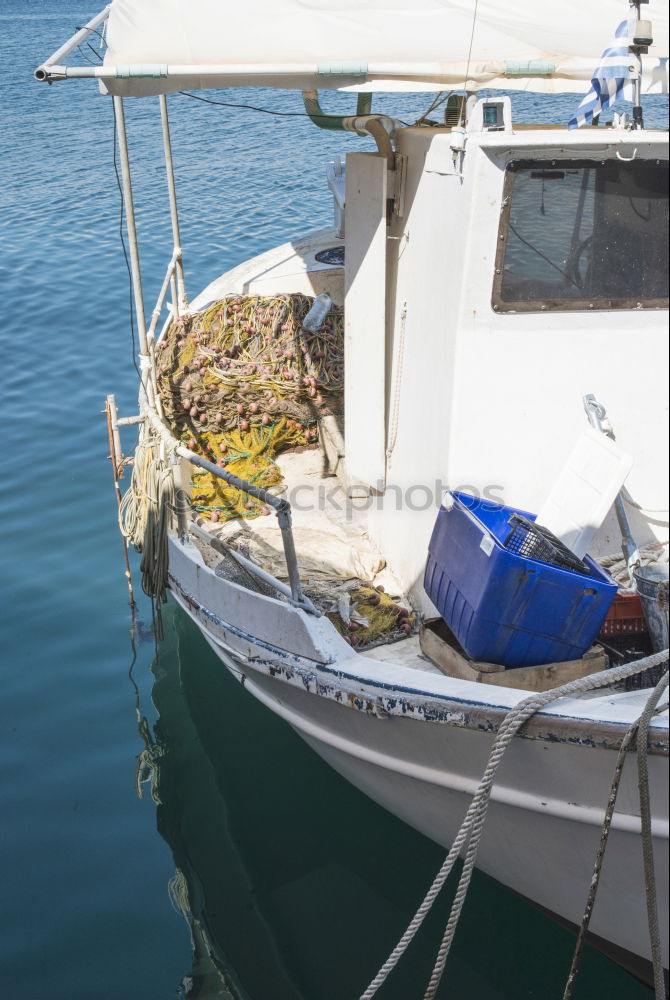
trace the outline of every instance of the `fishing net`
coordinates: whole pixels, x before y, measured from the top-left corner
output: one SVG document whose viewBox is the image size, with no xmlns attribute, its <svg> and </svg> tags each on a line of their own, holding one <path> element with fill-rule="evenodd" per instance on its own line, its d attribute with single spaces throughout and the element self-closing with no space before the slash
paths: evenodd
<svg viewBox="0 0 670 1000">
<path fill-rule="evenodd" d="M 301 325 L 314 300 L 302 294 L 268 296 L 233 295 L 173 322 L 160 344 L 157 371 L 159 393 L 165 416 L 175 435 L 192 450 L 239 477 L 265 489 L 280 485 L 283 477 L 274 460 L 278 454 L 290 448 L 314 446 L 318 440 L 318 421 L 324 416 L 342 414 L 344 364 L 343 312 L 333 305 L 322 326 L 314 333 Z M 192 480 L 192 506 L 215 523 L 237 517 L 252 518 L 269 512 L 261 502 L 236 490 L 208 472 L 195 471 Z"/>
<path fill-rule="evenodd" d="M 175 436 L 187 447 L 239 477 L 267 490 L 282 485 L 282 472 L 274 459 L 282 452 L 317 446 L 319 420 L 325 416 L 343 416 L 344 362 L 343 312 L 333 305 L 322 326 L 315 333 L 303 327 L 303 320 L 315 300 L 302 294 L 281 294 L 272 296 L 233 295 L 172 323 L 158 347 L 157 383 L 164 414 Z M 324 613 L 352 646 L 364 648 L 407 637 L 416 627 L 416 617 L 383 591 L 362 581 L 350 581 L 333 597 L 334 580 L 324 584 Z M 265 505 L 205 471 L 195 470 L 192 475 L 190 505 L 205 518 L 213 522 L 253 518 L 270 512 Z"/>
<path fill-rule="evenodd" d="M 399 603 L 382 588 L 363 584 L 348 592 L 339 599 L 337 613 L 333 610 L 325 612 L 336 629 L 353 646 L 363 649 L 405 638 L 414 631 L 417 623 L 416 614 Z"/>
</svg>

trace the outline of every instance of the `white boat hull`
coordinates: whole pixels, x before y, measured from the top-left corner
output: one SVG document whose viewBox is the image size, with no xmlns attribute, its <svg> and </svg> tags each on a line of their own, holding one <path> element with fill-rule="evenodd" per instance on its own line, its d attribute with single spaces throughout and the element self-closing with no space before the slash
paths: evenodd
<svg viewBox="0 0 670 1000">
<path fill-rule="evenodd" d="M 249 592 L 245 601 L 236 586 L 218 579 L 212 588 L 211 570 L 196 566 L 179 545 L 171 546 L 174 596 L 197 624 L 220 659 L 254 696 L 283 718 L 329 764 L 371 798 L 445 848 L 451 844 L 486 765 L 494 735 L 493 726 L 485 721 L 487 706 L 461 701 L 466 710 L 457 712 L 448 701 L 441 712 L 438 697 L 450 682 L 459 699 L 467 683 L 407 670 L 395 673 L 402 680 L 412 673 L 416 688 L 384 684 L 370 661 L 349 651 L 341 663 L 321 663 L 288 654 L 249 633 L 268 599 Z M 493 792 L 476 866 L 499 882 L 571 924 L 580 924 L 589 886 L 616 757 L 613 747 L 581 743 L 564 730 L 565 715 L 546 713 L 547 738 L 516 738 L 505 754 Z M 626 762 L 591 925 L 592 934 L 644 961 L 651 958 L 645 898 L 635 757 Z M 655 752 L 649 758 L 657 884 L 668 885 L 667 756 Z M 667 968 L 668 898 L 659 900 L 665 964 Z M 495 689 L 501 701 L 519 699 L 520 693 Z M 287 632 L 277 631 L 276 644 L 286 643 Z M 212 608 L 216 592 L 222 596 L 223 606 Z M 362 665 L 352 674 L 352 657 Z M 237 622 L 229 620 L 230 613 L 243 616 Z M 427 686 L 421 702 L 421 681 Z"/>
</svg>

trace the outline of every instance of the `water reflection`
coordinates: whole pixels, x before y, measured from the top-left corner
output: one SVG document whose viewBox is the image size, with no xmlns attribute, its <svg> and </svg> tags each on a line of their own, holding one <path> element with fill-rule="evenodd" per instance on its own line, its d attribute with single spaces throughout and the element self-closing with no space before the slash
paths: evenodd
<svg viewBox="0 0 670 1000">
<path fill-rule="evenodd" d="M 169 885 L 173 904 L 184 914 L 192 937 L 193 963 L 182 983 L 181 996 L 201 1000 L 356 1000 L 404 930 L 443 858 L 442 850 L 370 802 L 322 763 L 288 727 L 256 702 L 229 676 L 187 617 L 170 603 L 164 614 L 165 636 L 153 665 L 153 705 L 142 706 L 137 686 L 138 727 L 143 743 L 137 766 L 138 790 L 151 795 L 156 805 L 158 831 L 172 851 L 177 872 Z M 517 1000 L 522 997 L 560 996 L 574 945 L 573 936 L 477 872 L 439 995 L 474 1000 Z M 418 1000 L 423 994 L 447 916 L 449 887 L 408 952 L 379 994 L 380 1000 Z M 575 998 L 646 998 L 650 993 L 602 957 L 589 950 Z"/>
</svg>

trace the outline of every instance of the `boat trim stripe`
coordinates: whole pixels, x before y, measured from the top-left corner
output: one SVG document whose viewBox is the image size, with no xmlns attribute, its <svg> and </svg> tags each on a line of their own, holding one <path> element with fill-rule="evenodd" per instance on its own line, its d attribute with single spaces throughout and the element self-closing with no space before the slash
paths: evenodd
<svg viewBox="0 0 670 1000">
<path fill-rule="evenodd" d="M 472 796 L 479 787 L 479 780 L 423 765 L 408 762 L 343 738 L 330 730 L 315 724 L 270 696 L 253 680 L 246 676 L 243 684 L 260 701 L 281 717 L 306 738 L 311 738 L 340 752 L 391 772 Z M 491 799 L 503 805 L 587 824 L 602 829 L 605 810 L 556 799 L 544 798 L 495 783 L 492 788 Z M 641 831 L 641 821 L 640 816 L 615 812 L 612 819 L 612 827 L 623 832 L 639 835 Z M 667 820 L 653 819 L 652 832 L 655 837 L 668 839 L 670 825 Z"/>
</svg>

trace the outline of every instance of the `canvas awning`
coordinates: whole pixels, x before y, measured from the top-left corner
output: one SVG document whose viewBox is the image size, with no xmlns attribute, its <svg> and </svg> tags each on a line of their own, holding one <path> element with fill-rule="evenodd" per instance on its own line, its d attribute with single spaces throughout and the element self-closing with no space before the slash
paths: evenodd
<svg viewBox="0 0 670 1000">
<path fill-rule="evenodd" d="M 538 3 L 530 0 L 362 0 L 112 0 L 106 32 L 107 48 L 103 67 L 89 69 L 112 94 L 137 96 L 187 89 L 240 86 L 357 90 L 524 89 L 551 93 L 584 91 L 618 24 L 631 13 L 625 0 L 600 0 L 587 6 L 580 0 Z M 655 42 L 645 60 L 643 92 L 665 93 L 668 89 L 667 66 L 668 5 L 666 0 L 654 0 L 642 10 L 653 21 Z"/>
</svg>

